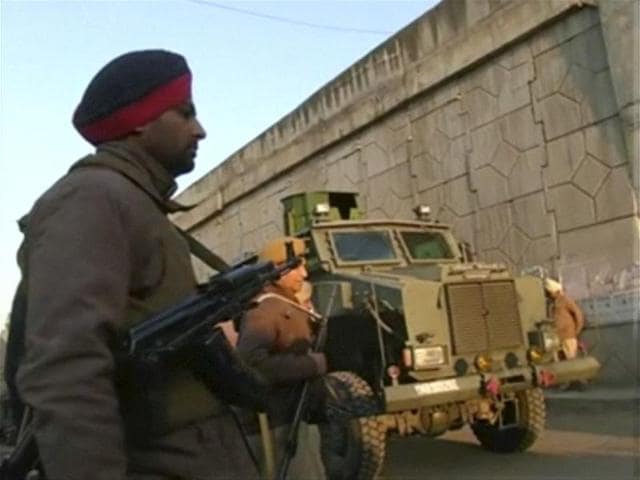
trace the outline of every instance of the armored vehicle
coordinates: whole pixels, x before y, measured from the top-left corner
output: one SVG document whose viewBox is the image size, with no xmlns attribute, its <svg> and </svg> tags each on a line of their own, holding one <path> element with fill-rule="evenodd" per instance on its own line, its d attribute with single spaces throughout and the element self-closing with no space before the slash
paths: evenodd
<svg viewBox="0 0 640 480">
<path fill-rule="evenodd" d="M 403 435 L 420 434 L 433 437 L 468 424 L 482 446 L 497 453 L 523 451 L 532 446 L 545 426 L 545 406 L 542 389 L 570 381 L 590 379 L 596 375 L 600 363 L 587 355 L 573 360 L 559 360 L 560 343 L 549 316 L 542 280 L 534 276 L 513 276 L 504 264 L 476 262 L 471 256 L 469 245 L 458 242 L 449 226 L 428 219 L 428 207 L 417 207 L 418 220 L 366 220 L 357 206 L 357 194 L 338 192 L 315 192 L 292 195 L 282 200 L 287 234 L 304 238 L 308 244 L 308 275 L 314 286 L 314 305 L 323 314 L 332 294 L 326 351 L 331 370 L 352 371 L 367 382 L 378 400 L 380 420 L 388 433 Z M 362 431 L 343 442 L 362 440 L 368 433 Z"/>
</svg>

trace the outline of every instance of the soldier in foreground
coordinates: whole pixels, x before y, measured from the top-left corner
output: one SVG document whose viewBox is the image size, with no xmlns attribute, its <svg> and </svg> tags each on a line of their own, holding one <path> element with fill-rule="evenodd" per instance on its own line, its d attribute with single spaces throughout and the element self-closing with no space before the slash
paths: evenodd
<svg viewBox="0 0 640 480">
<path fill-rule="evenodd" d="M 184 368 L 172 364 L 149 387 L 144 421 L 129 405 L 140 404 L 140 393 L 123 384 L 116 368 L 118 337 L 133 325 L 195 292 L 196 284 L 187 244 L 165 215 L 178 207 L 169 199 L 176 189 L 175 177 L 192 171 L 199 141 L 205 138 L 191 98 L 191 73 L 183 56 L 162 50 L 128 52 L 107 64 L 91 81 L 73 117 L 74 126 L 84 138 L 96 147 L 96 152 L 80 160 L 36 202 L 27 219 L 22 253 L 23 279 L 19 302 L 27 306 L 24 318 L 12 318 L 10 343 L 24 338 L 24 354 L 17 364 L 17 392 L 33 414 L 33 427 L 43 471 L 48 479 L 82 480 L 254 478 L 255 472 L 230 411 Z"/>
<path fill-rule="evenodd" d="M 272 387 L 267 406 L 267 415 L 274 439 L 276 454 L 275 464 L 279 464 L 284 451 L 288 433 L 300 391 L 299 387 L 305 380 L 323 375 L 327 368 L 324 354 L 310 352 L 314 334 L 313 313 L 300 304 L 297 295 L 302 291 L 307 272 L 303 262 L 299 267 L 291 271 L 276 282 L 266 287 L 256 299 L 257 306 L 248 312 L 241 324 L 237 348 L 241 355 L 254 367 L 263 374 Z M 325 478 L 319 451 L 319 438 L 317 427 L 301 423 L 299 432 L 297 452 L 290 465 L 288 478 L 312 480 Z M 260 261 L 273 261 L 276 265 L 286 261 L 286 242 L 291 242 L 296 256 L 304 256 L 305 244 L 300 238 L 284 237 L 269 242 L 259 254 Z M 249 437 L 256 453 L 260 451 L 260 439 L 257 420 L 253 417 L 248 423 Z"/>
</svg>

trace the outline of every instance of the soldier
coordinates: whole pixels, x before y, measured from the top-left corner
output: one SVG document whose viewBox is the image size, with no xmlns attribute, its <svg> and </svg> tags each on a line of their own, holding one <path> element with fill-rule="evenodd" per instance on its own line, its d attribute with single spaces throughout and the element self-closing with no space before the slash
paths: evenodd
<svg viewBox="0 0 640 480">
<path fill-rule="evenodd" d="M 560 283 L 547 277 L 545 280 L 545 290 L 553 302 L 553 316 L 557 333 L 562 343 L 562 351 L 566 359 L 571 359 L 576 358 L 578 349 L 578 338 L 584 326 L 584 317 L 582 312 L 578 305 L 568 296 L 564 292 Z"/>
<path fill-rule="evenodd" d="M 256 474 L 230 411 L 184 368 L 170 365 L 158 375 L 158 383 L 122 383 L 117 366 L 119 338 L 128 328 L 190 295 L 197 288 L 187 244 L 166 216 L 179 207 L 169 199 L 176 190 L 175 177 L 193 170 L 198 144 L 205 136 L 191 97 L 191 72 L 183 56 L 162 49 L 129 52 L 109 62 L 91 81 L 74 114 L 73 125 L 96 150 L 73 165 L 71 170 L 38 199 L 27 218 L 21 260 L 26 306 L 24 318 L 12 318 L 11 336 L 19 340 L 24 333 L 24 356 L 19 362 L 16 386 L 23 402 L 32 409 L 35 436 L 44 473 L 48 479 L 83 480 L 253 478 Z M 130 405 L 144 405 L 135 412 Z"/>
<path fill-rule="evenodd" d="M 314 333 L 313 314 L 300 304 L 296 296 L 303 288 L 307 274 L 305 266 L 302 262 L 297 268 L 284 275 L 281 279 L 266 287 L 261 295 L 256 298 L 257 306 L 249 311 L 241 323 L 237 348 L 241 355 L 253 366 L 265 376 L 272 387 L 268 401 L 267 414 L 275 442 L 276 466 L 280 462 L 298 398 L 299 388 L 303 381 L 321 376 L 328 370 L 324 354 L 310 352 Z M 319 435 L 316 427 L 302 423 L 300 427 L 297 452 L 290 465 L 289 478 L 311 480 L 325 478 L 319 454 Z M 305 251 L 304 241 L 289 236 L 270 241 L 259 254 L 260 260 L 273 262 L 277 264 L 283 263 L 287 258 L 286 243 L 291 242 L 296 256 L 303 256 Z M 257 421 L 250 421 L 248 427 L 251 434 L 250 439 L 255 451 L 259 451 L 260 442 Z"/>
</svg>

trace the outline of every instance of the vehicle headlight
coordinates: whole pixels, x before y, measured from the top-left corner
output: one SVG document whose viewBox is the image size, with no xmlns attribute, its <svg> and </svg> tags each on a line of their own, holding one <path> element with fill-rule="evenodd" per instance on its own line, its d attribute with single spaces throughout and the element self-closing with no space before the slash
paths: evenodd
<svg viewBox="0 0 640 480">
<path fill-rule="evenodd" d="M 430 346 L 426 347 L 413 347 L 413 367 L 417 370 L 433 368 L 445 364 L 445 350 L 443 346 Z"/>
</svg>

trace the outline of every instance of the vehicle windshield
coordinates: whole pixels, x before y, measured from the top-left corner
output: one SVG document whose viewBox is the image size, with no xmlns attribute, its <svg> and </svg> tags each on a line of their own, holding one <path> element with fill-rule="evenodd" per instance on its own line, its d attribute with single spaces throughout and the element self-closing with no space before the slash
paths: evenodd
<svg viewBox="0 0 640 480">
<path fill-rule="evenodd" d="M 401 231 L 400 234 L 408 250 L 410 255 L 413 260 L 448 259 L 454 258 L 453 254 L 445 238 L 441 233 L 435 232 L 413 231 Z"/>
<path fill-rule="evenodd" d="M 381 261 L 398 259 L 392 244 L 391 238 L 388 231 L 360 231 L 358 232 L 333 232 L 332 236 L 338 258 L 343 261 L 348 262 Z"/>
</svg>

